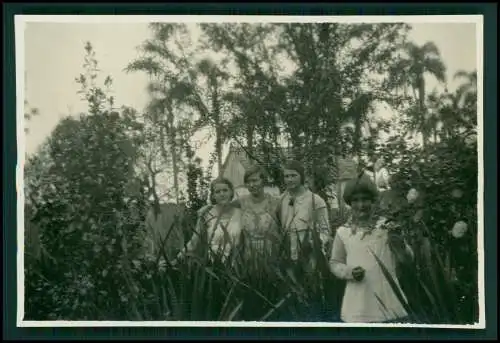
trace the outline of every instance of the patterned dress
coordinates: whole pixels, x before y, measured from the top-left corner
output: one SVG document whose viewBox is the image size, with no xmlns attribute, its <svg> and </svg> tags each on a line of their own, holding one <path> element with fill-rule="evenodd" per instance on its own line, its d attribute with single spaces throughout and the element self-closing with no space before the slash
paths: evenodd
<svg viewBox="0 0 500 343">
<path fill-rule="evenodd" d="M 242 196 L 239 201 L 242 209 L 242 224 L 249 253 L 270 253 L 272 247 L 276 240 L 278 227 L 276 213 L 280 199 L 269 194 L 265 193 L 263 201 L 256 203 L 253 199 L 251 195 Z"/>
</svg>

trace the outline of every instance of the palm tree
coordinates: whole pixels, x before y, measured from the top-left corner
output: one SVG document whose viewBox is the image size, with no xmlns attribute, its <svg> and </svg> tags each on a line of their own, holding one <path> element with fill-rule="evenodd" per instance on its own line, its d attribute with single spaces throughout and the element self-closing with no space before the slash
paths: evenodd
<svg viewBox="0 0 500 343">
<path fill-rule="evenodd" d="M 357 97 L 355 98 L 348 108 L 344 117 L 349 119 L 353 121 L 354 125 L 353 150 L 353 155 L 361 159 L 362 145 L 362 127 L 368 125 L 368 119 L 367 117 L 370 111 L 373 111 L 374 102 L 375 98 L 371 93 L 362 93 Z"/>
<path fill-rule="evenodd" d="M 191 68 L 184 79 L 179 82 L 179 88 L 183 89 L 183 94 L 182 101 L 198 111 L 201 119 L 195 125 L 196 128 L 207 126 L 215 128 L 215 149 L 218 167 L 218 173 L 222 173 L 222 146 L 227 138 L 224 128 L 223 112 L 225 108 L 224 100 L 226 97 L 226 92 L 223 84 L 229 80 L 230 75 L 224 70 L 227 60 L 220 61 L 221 68 L 210 58 L 204 58 Z"/>
<path fill-rule="evenodd" d="M 437 142 L 438 132 L 438 125 L 442 124 L 441 132 L 443 138 L 450 138 L 461 131 L 461 129 L 470 127 L 470 116 L 466 108 L 460 105 L 461 101 L 463 98 L 463 93 L 458 91 L 454 93 L 444 92 L 446 93 L 439 94 L 434 90 L 427 98 L 428 116 L 426 120 L 426 129 L 434 134 L 434 141 Z"/>
<path fill-rule="evenodd" d="M 222 106 L 221 102 L 223 90 L 222 90 L 221 83 L 229 79 L 229 74 L 219 69 L 211 60 L 202 60 L 198 66 L 200 73 L 206 77 L 209 93 L 209 97 L 211 101 L 211 114 L 210 116 L 214 123 L 216 136 L 215 149 L 217 156 L 219 175 L 222 171 L 222 147 L 224 140 L 222 113 Z"/>
<path fill-rule="evenodd" d="M 179 163 L 180 159 L 177 144 L 177 128 L 175 124 L 174 105 L 173 98 L 171 95 L 174 86 L 170 85 L 170 86 L 159 83 L 151 82 L 148 88 L 150 93 L 154 94 L 156 91 L 162 95 L 159 97 L 153 97 L 148 105 L 147 110 L 148 113 L 153 115 L 153 123 L 159 124 L 158 126 L 158 130 L 160 141 L 160 147 L 161 155 L 166 162 L 170 153 L 174 178 L 173 177 L 175 196 L 176 202 L 178 203 L 180 199 L 179 180 Z M 167 142 L 170 149 L 168 153 L 164 142 Z"/>
<path fill-rule="evenodd" d="M 455 79 L 464 79 L 465 82 L 460 85 L 457 89 L 456 94 L 458 102 L 458 106 L 462 109 L 461 111 L 464 115 L 464 119 L 470 121 L 473 125 L 477 125 L 477 116 L 476 118 L 477 111 L 476 107 L 477 103 L 477 72 L 476 70 L 468 72 L 462 70 L 457 72 L 454 76 Z"/>
<path fill-rule="evenodd" d="M 442 124 L 443 137 L 448 138 L 452 137 L 457 128 L 464 124 L 464 118 L 461 114 L 462 112 L 459 106 L 459 98 L 456 93 L 446 93 L 441 95 L 438 99 L 438 112 L 439 120 Z"/>
<path fill-rule="evenodd" d="M 438 140 L 438 128 L 439 124 L 443 122 L 443 119 L 447 119 L 442 117 L 443 102 L 442 102 L 445 95 L 439 95 L 435 89 L 434 91 L 427 96 L 427 108 L 428 110 L 426 114 L 425 128 L 426 132 L 433 133 L 433 138 L 435 144 Z"/>
<path fill-rule="evenodd" d="M 147 109 L 150 113 L 149 118 L 154 120 L 155 124 L 160 124 L 159 131 L 160 145 L 163 157 L 166 161 L 168 153 L 165 147 L 165 141 L 169 145 L 174 177 L 174 187 L 176 200 L 178 203 L 180 197 L 179 184 L 179 154 L 177 150 L 176 130 L 175 121 L 175 105 L 174 101 L 178 99 L 174 96 L 179 94 L 179 89 L 178 79 L 179 75 L 178 68 L 181 58 L 176 55 L 170 48 L 170 41 L 175 38 L 177 32 L 183 32 L 187 29 L 182 25 L 176 24 L 166 24 L 154 23 L 149 26 L 153 32 L 153 38 L 146 41 L 140 46 L 145 55 L 131 62 L 126 68 L 126 72 L 134 72 L 139 71 L 146 72 L 151 78 L 148 90 L 152 97 Z"/>
<path fill-rule="evenodd" d="M 434 42 L 427 42 L 420 46 L 414 43 L 410 42 L 403 45 L 403 50 L 407 56 L 402 58 L 391 68 L 390 77 L 392 87 L 403 87 L 408 84 L 412 89 L 416 101 L 418 106 L 417 116 L 425 147 L 428 139 L 429 133 L 425 126 L 425 121 L 426 106 L 425 102 L 426 98 L 425 75 L 429 74 L 435 77 L 438 81 L 442 83 L 446 82 L 446 68 L 441 58 L 439 50 Z"/>
<path fill-rule="evenodd" d="M 241 135 L 245 137 L 247 152 L 252 153 L 254 147 L 258 145 L 256 134 L 260 134 L 262 140 L 269 138 L 275 141 L 277 113 L 274 107 L 276 101 L 269 101 L 276 92 L 275 68 L 268 39 L 275 29 L 273 25 L 252 25 L 243 23 L 239 24 L 222 25 L 202 24 L 200 26 L 210 45 L 217 52 L 223 52 L 234 61 L 237 71 L 236 81 L 232 87 L 233 91 L 225 93 L 223 100 L 225 105 L 230 106 L 233 114 L 228 123 L 227 128 L 233 137 Z"/>
</svg>

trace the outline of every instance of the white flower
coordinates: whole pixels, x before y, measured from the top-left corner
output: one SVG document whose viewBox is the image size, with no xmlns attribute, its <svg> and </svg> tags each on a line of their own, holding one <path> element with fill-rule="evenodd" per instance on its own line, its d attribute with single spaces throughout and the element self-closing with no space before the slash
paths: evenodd
<svg viewBox="0 0 500 343">
<path fill-rule="evenodd" d="M 463 221 L 459 221 L 455 223 L 451 231 L 451 235 L 456 238 L 460 238 L 464 236 L 467 231 L 467 224 Z"/>
<path fill-rule="evenodd" d="M 418 198 L 419 194 L 417 190 L 413 188 L 408 192 L 407 197 L 407 199 L 408 203 L 412 203 Z"/>
<path fill-rule="evenodd" d="M 452 197 L 455 198 L 461 198 L 463 195 L 463 191 L 457 188 L 452 191 Z"/>
</svg>

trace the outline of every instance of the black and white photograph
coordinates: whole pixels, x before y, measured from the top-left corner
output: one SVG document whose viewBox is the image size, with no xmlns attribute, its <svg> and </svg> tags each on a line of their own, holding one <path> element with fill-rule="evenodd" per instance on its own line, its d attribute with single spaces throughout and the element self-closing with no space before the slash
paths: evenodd
<svg viewBox="0 0 500 343">
<path fill-rule="evenodd" d="M 483 16 L 138 16 L 18 15 L 15 20 L 16 50 L 18 241 L 18 326 L 84 325 L 97 326 L 130 325 L 345 326 L 485 328 L 482 122 Z"/>
</svg>

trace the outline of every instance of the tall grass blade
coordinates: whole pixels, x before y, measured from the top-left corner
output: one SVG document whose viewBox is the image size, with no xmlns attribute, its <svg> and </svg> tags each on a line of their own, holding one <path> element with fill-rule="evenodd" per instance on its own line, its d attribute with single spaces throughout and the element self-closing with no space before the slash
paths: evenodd
<svg viewBox="0 0 500 343">
<path fill-rule="evenodd" d="M 438 310 L 443 308 L 442 307 L 438 305 L 435 299 L 435 298 L 428 288 L 422 280 L 420 280 L 420 282 L 421 286 L 427 297 L 431 305 L 432 310 L 434 317 L 436 321 L 442 320 L 442 318 L 443 314 Z"/>
<path fill-rule="evenodd" d="M 259 321 L 265 321 L 271 316 L 286 303 L 286 301 L 292 297 L 292 293 L 289 293 L 275 305 L 263 316 L 261 317 Z"/>
<path fill-rule="evenodd" d="M 226 318 L 228 308 L 230 303 L 232 299 L 232 297 L 236 289 L 237 284 L 235 283 L 233 283 L 228 293 L 225 298 L 225 300 L 223 304 L 220 312 L 218 317 L 220 321 L 224 319 L 222 318 Z"/>
<path fill-rule="evenodd" d="M 433 289 L 433 293 L 435 296 L 438 303 L 437 304 L 441 314 L 440 320 L 444 320 L 446 322 L 450 321 L 450 315 L 447 304 L 445 299 L 446 297 L 443 293 L 443 288 L 441 283 L 439 279 L 439 265 L 437 269 L 433 261 L 432 257 L 438 258 L 438 254 L 436 250 L 431 246 L 430 257 L 432 258 L 426 260 L 427 264 L 426 268 L 428 272 L 432 282 Z"/>
<path fill-rule="evenodd" d="M 167 283 L 167 288 L 166 290 L 168 294 L 164 294 L 165 298 L 168 295 L 168 296 L 171 300 L 174 313 L 175 320 L 183 320 L 184 316 L 184 313 L 182 305 L 179 301 L 178 297 L 177 296 L 175 287 L 170 277 L 171 276 L 166 275 L 165 276 Z"/>
<path fill-rule="evenodd" d="M 391 288 L 399 301 L 404 308 L 407 313 L 410 314 L 414 313 L 414 312 L 404 297 L 400 288 L 389 271 L 377 255 L 370 249 L 370 251 L 376 260 L 382 271 Z"/>
<path fill-rule="evenodd" d="M 389 320 L 390 317 L 387 316 L 387 313 L 391 312 L 389 310 L 380 297 L 375 293 L 374 294 L 374 295 L 378 302 L 382 307 L 386 314 L 386 320 Z"/>
<path fill-rule="evenodd" d="M 229 315 L 227 318 L 227 321 L 234 321 L 234 318 L 237 316 L 241 309 L 243 304 L 243 301 L 240 301 L 237 305 Z"/>
</svg>

